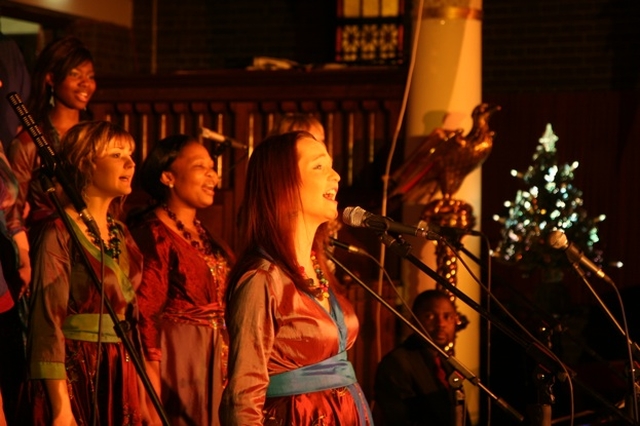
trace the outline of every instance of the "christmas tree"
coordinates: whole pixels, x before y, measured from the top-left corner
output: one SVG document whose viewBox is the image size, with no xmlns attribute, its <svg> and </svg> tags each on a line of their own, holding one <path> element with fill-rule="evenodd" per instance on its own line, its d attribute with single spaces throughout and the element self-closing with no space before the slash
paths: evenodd
<svg viewBox="0 0 640 426">
<path fill-rule="evenodd" d="M 569 240 L 597 263 L 600 259 L 600 254 L 593 246 L 599 241 L 597 223 L 604 220 L 604 215 L 593 218 L 588 217 L 583 206 L 582 192 L 572 184 L 578 163 L 558 165 L 555 143 L 559 140 L 548 123 L 545 132 L 540 139 L 533 158 L 533 164 L 523 173 L 512 170 L 511 175 L 522 180 L 527 190 L 518 190 L 514 201 L 505 202 L 506 215 L 501 216 L 497 215 L 493 218 L 503 224 L 502 239 L 493 253 L 496 258 L 507 263 L 515 264 L 526 272 L 541 268 L 550 269 L 555 268 L 565 269 L 571 265 L 563 251 L 550 247 L 547 241 L 549 233 L 554 230 L 562 230 Z"/>
</svg>

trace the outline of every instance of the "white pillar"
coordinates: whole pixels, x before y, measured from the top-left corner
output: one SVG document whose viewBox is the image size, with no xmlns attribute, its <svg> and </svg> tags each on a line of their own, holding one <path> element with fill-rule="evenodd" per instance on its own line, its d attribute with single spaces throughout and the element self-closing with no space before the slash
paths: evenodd
<svg viewBox="0 0 640 426">
<path fill-rule="evenodd" d="M 453 0 L 425 0 L 422 16 L 413 19 L 422 19 L 415 65 L 407 110 L 405 155 L 409 155 L 422 140 L 435 128 L 457 129 L 462 128 L 467 133 L 472 126 L 471 111 L 482 101 L 481 84 L 481 30 L 482 0 L 468 0 L 464 2 Z M 458 299 L 457 304 L 460 311 L 470 319 L 469 327 L 459 333 L 456 345 L 456 358 L 478 376 L 480 372 L 480 316 Z M 453 197 L 471 204 L 478 226 L 481 218 L 481 171 L 478 169 L 467 176 L 461 188 Z M 403 266 L 403 280 L 412 287 L 410 298 L 421 291 L 435 287 L 435 282 L 409 263 Z M 458 288 L 473 299 L 479 301 L 480 289 L 459 261 L 458 266 Z M 433 244 L 415 239 L 408 239 L 413 248 L 413 253 L 435 270 L 435 253 Z M 466 398 L 472 420 L 476 424 L 479 417 L 479 391 L 475 386 L 465 383 Z M 417 223 L 424 206 L 404 206 L 403 219 L 405 223 Z M 478 238 L 465 237 L 462 241 L 464 246 L 479 257 L 480 253 L 480 242 Z M 480 277 L 480 267 L 468 260 L 476 276 Z M 457 7 L 461 3 L 465 3 L 466 7 Z"/>
</svg>

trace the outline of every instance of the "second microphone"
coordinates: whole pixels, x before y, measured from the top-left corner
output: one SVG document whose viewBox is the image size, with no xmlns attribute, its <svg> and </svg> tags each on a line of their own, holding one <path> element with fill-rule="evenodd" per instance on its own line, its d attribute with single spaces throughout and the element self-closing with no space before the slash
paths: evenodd
<svg viewBox="0 0 640 426">
<path fill-rule="evenodd" d="M 382 216 L 376 215 L 361 208 L 362 207 L 346 207 L 343 212 L 343 222 L 348 225 L 354 227 L 362 227 L 371 229 L 379 233 L 390 232 L 402 234 L 412 235 L 432 240 L 441 238 L 437 233 L 426 229 L 396 222 L 389 218 Z"/>
</svg>

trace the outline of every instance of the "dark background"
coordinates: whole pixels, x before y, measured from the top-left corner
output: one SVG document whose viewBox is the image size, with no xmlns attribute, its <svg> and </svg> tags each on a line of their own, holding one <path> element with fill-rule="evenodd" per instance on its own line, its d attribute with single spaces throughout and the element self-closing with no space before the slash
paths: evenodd
<svg viewBox="0 0 640 426">
<path fill-rule="evenodd" d="M 559 163 L 581 162 L 573 183 L 583 192 L 584 206 L 590 216 L 605 214 L 608 218 L 599 225 L 600 245 L 606 261 L 622 260 L 624 267 L 620 270 L 604 267 L 622 293 L 633 339 L 640 330 L 636 313 L 640 268 L 636 245 L 640 235 L 638 212 L 640 205 L 640 103 L 640 3 L 636 0 L 484 0 L 483 5 L 483 100 L 501 105 L 503 110 L 493 117 L 490 125 L 496 132 L 493 152 L 483 166 L 482 229 L 495 248 L 502 227 L 490 218 L 523 186 L 508 173 L 512 169 L 523 171 L 528 166 L 546 124 L 550 122 L 559 138 L 557 145 Z M 318 66 L 334 61 L 336 2 L 324 0 L 222 1 L 192 0 L 158 0 L 158 33 L 157 74 L 166 75 L 246 68 L 256 56 L 278 57 Z M 620 401 L 625 387 L 610 376 L 610 365 L 618 366 L 625 355 L 624 343 L 587 288 L 569 270 L 556 285 L 543 284 L 539 273 L 525 278 L 516 267 L 495 262 L 492 277 L 494 291 L 532 331 L 559 320 L 564 331 L 557 331 L 550 337 L 556 351 L 582 371 L 592 387 L 604 393 L 609 401 Z M 95 55 L 99 86 L 101 78 L 145 77 L 151 71 L 151 0 L 134 0 L 134 26 L 130 29 L 63 16 L 0 1 L 2 15 L 41 22 L 47 38 L 72 33 L 83 39 Z M 519 347 L 498 332 L 492 338 L 492 389 L 519 409 L 534 400 L 531 373 L 536 364 Z M 364 184 L 350 191 L 360 204 L 378 199 L 379 184 Z M 611 288 L 592 278 L 595 288 L 616 314 L 618 302 Z M 38 44 L 33 37 L 18 37 L 28 63 L 33 64 Z M 558 383 L 554 386 L 558 399 L 553 415 L 567 413 L 566 384 Z M 581 392 L 576 400 L 577 410 L 600 407 Z M 495 407 L 496 424 L 510 424 Z M 354 204 L 351 199 L 340 198 L 341 207 Z M 588 354 L 587 343 L 603 360 Z M 412 3 L 406 3 L 407 17 Z"/>
</svg>

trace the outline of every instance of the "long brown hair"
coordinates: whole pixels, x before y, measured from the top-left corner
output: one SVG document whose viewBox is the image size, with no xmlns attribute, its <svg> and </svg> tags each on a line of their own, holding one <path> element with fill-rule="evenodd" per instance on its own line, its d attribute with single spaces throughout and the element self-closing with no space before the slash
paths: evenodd
<svg viewBox="0 0 640 426">
<path fill-rule="evenodd" d="M 299 271 L 294 244 L 294 229 L 296 218 L 300 211 L 300 198 L 299 189 L 301 182 L 298 164 L 297 142 L 302 138 L 313 138 L 307 131 L 297 131 L 268 137 L 253 151 L 248 167 L 240 220 L 242 256 L 229 275 L 228 298 L 238 281 L 245 272 L 255 268 L 264 258 L 275 264 L 287 274 L 300 289 L 307 290 L 308 285 Z M 329 274 L 323 250 L 322 237 L 326 232 L 326 224 L 322 224 L 316 233 L 313 246 L 322 267 L 330 281 L 335 282 L 333 276 Z"/>
</svg>

